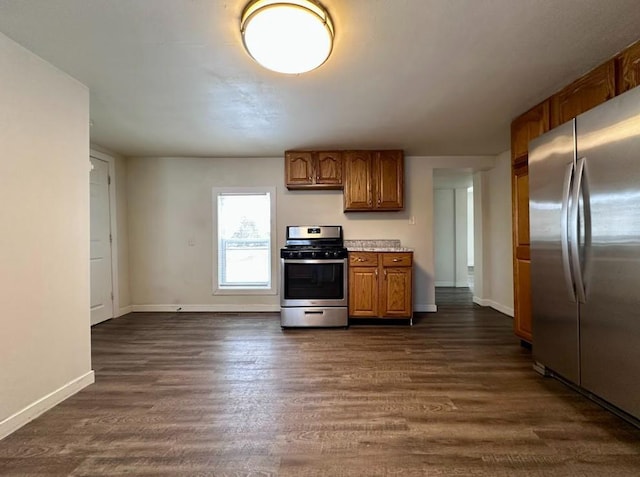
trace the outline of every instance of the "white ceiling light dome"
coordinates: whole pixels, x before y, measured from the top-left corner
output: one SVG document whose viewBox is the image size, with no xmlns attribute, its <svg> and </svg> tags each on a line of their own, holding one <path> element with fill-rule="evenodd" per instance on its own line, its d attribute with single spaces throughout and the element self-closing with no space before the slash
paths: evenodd
<svg viewBox="0 0 640 477">
<path fill-rule="evenodd" d="M 241 30 L 244 44 L 247 51 L 257 62 L 266 68 L 280 73 L 293 74 L 303 73 L 315 69 L 324 63 L 332 51 L 334 32 L 333 24 L 327 11 L 318 2 L 311 0 L 254 0 L 246 6 L 241 18 Z"/>
</svg>

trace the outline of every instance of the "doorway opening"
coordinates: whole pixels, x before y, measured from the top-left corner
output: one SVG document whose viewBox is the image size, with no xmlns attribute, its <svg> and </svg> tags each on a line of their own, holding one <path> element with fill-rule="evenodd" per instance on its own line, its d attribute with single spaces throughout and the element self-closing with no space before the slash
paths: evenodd
<svg viewBox="0 0 640 477">
<path fill-rule="evenodd" d="M 434 250 L 435 270 L 436 304 L 447 304 L 451 302 L 473 304 L 473 288 L 475 283 L 474 268 L 474 217 L 473 174 L 470 169 L 434 169 L 433 174 L 434 202 Z"/>
</svg>

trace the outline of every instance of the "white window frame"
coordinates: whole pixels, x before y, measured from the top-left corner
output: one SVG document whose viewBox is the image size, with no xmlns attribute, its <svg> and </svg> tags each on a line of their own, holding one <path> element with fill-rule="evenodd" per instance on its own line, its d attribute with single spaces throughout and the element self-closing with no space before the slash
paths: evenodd
<svg viewBox="0 0 640 477">
<path fill-rule="evenodd" d="M 213 295 L 277 295 L 278 291 L 278 274 L 279 264 L 276 246 L 277 241 L 276 230 L 276 187 L 212 187 L 212 217 L 213 229 L 212 242 L 213 268 L 212 272 L 213 278 Z M 237 287 L 229 288 L 221 288 L 219 283 L 218 276 L 219 253 L 218 246 L 218 197 L 222 194 L 235 194 L 239 195 L 262 194 L 269 193 L 270 201 L 270 257 L 271 261 L 270 280 L 270 288 L 241 288 Z"/>
</svg>

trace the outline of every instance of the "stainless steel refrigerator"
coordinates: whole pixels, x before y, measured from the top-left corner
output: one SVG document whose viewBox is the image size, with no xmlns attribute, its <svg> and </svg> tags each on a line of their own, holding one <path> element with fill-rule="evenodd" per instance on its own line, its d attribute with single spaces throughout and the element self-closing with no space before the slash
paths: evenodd
<svg viewBox="0 0 640 477">
<path fill-rule="evenodd" d="M 640 419 L 640 88 L 635 88 L 581 115 L 531 142 L 529 160 L 531 266 L 533 333 L 533 355 L 539 369 L 568 381 L 636 419 Z"/>
</svg>

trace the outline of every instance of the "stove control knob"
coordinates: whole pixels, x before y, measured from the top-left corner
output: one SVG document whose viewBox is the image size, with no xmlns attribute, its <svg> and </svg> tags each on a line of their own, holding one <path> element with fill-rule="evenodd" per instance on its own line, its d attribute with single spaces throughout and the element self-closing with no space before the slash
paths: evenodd
<svg viewBox="0 0 640 477">
<path fill-rule="evenodd" d="M 295 252 L 297 257 L 300 258 L 302 257 L 302 252 L 300 251 L 296 251 L 298 252 Z"/>
<path fill-rule="evenodd" d="M 325 258 L 326 257 L 330 257 L 331 256 L 331 252 L 328 251 L 324 253 Z"/>
<path fill-rule="evenodd" d="M 338 258 L 340 256 L 340 252 L 338 251 L 334 251 L 333 256 L 334 254 L 334 257 Z"/>
<path fill-rule="evenodd" d="M 315 252 L 311 252 L 311 257 L 314 258 L 316 257 L 316 252 L 314 251 Z"/>
</svg>

